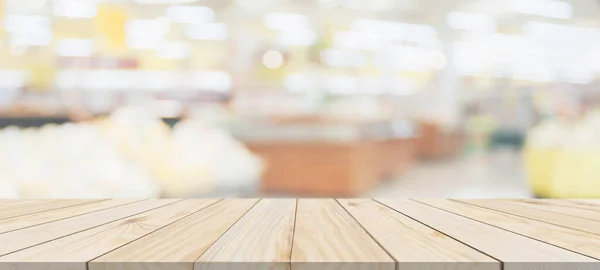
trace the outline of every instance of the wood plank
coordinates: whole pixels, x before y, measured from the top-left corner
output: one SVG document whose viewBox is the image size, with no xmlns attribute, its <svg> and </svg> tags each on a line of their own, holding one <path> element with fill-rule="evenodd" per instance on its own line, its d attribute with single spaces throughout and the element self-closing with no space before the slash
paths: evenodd
<svg viewBox="0 0 600 270">
<path fill-rule="evenodd" d="M 295 218 L 296 205 L 297 199 L 263 199 L 226 232 L 221 238 L 196 261 L 195 270 L 225 270 L 229 269 L 250 270 L 268 269 L 275 270 L 283 270 L 290 269 L 290 264 Z M 251 245 L 242 245 L 238 243 L 251 243 Z"/>
<path fill-rule="evenodd" d="M 291 262 L 292 270 L 309 270 L 334 269 L 338 270 L 373 269 L 380 269 L 391 270 L 395 269 L 395 262 L 362 228 L 334 199 L 299 199 L 297 208 L 296 223 Z"/>
<path fill-rule="evenodd" d="M 381 204 L 369 199 L 338 199 L 340 203 L 399 264 L 399 269 L 414 269 L 441 270 L 452 269 L 459 270 L 463 269 L 474 270 L 478 269 L 501 270 L 501 264 L 496 260 L 439 232 L 428 227 Z"/>
<path fill-rule="evenodd" d="M 503 262 L 505 270 L 526 270 L 598 269 L 600 261 L 554 246 L 479 222 L 413 201 L 387 199 L 389 200 L 377 200 L 388 206 L 472 247 Z"/>
<path fill-rule="evenodd" d="M 87 270 L 87 262 L 142 237 L 198 211 L 218 201 L 218 199 L 207 200 L 184 200 L 129 217 L 125 219 L 116 221 L 58 239 L 1 257 L 0 262 L 2 266 L 14 270 L 46 269 L 50 267 L 54 269 Z"/>
<path fill-rule="evenodd" d="M 507 230 L 570 250 L 598 259 L 600 259 L 600 236 L 593 234 L 526 218 L 520 217 L 497 211 L 450 200 L 430 200 L 418 200 L 421 202 L 431 206 L 435 207 L 497 227 Z"/>
<path fill-rule="evenodd" d="M 95 202 L 64 208 L 38 213 L 21 216 L 0 220 L 0 233 L 3 233 L 24 228 L 72 217 L 102 210 L 111 208 L 136 202 L 141 200 L 104 200 Z"/>
<path fill-rule="evenodd" d="M 256 203 L 258 199 L 241 199 L 239 200 L 223 200 L 158 231 L 104 255 L 88 263 L 89 270 L 106 270 L 110 269 L 129 270 L 177 270 L 181 269 L 192 270 L 194 266 L 194 262 L 220 237 Z"/>
<path fill-rule="evenodd" d="M 462 202 L 487 208 L 515 215 L 549 223 L 583 231 L 600 235 L 600 221 L 592 220 L 563 214 L 551 211 L 548 211 L 532 208 L 525 204 L 519 204 L 495 200 L 458 200 Z"/>
<path fill-rule="evenodd" d="M 6 233 L 0 234 L 0 256 L 62 237 L 125 218 L 137 214 L 173 203 L 179 200 L 147 200 L 131 204 L 65 219 Z"/>
<path fill-rule="evenodd" d="M 43 200 L 29 199 L 25 200 L 9 199 L 4 199 L 0 200 L 0 212 L 9 209 L 13 209 L 17 207 L 25 206 L 30 205 L 41 204 L 45 203 L 52 202 L 52 200 Z"/>
<path fill-rule="evenodd" d="M 592 211 L 578 207 L 580 205 L 573 203 L 569 203 L 568 201 L 556 200 L 540 200 L 518 199 L 514 199 L 510 200 L 502 200 L 503 203 L 510 204 L 514 204 L 525 205 L 529 208 L 545 211 L 554 212 L 566 215 L 590 219 L 593 220 L 600 221 L 600 211 L 600 207 L 598 207 L 597 211 Z"/>
<path fill-rule="evenodd" d="M 571 199 L 569 200 L 552 200 L 563 204 L 566 205 L 577 208 L 600 212 L 600 200 L 596 200 L 576 199 Z"/>
<path fill-rule="evenodd" d="M 600 205 L 600 199 L 571 199 L 568 201 L 584 202 L 597 205 Z"/>
<path fill-rule="evenodd" d="M 0 211 L 0 220 L 20 216 L 47 211 L 51 210 L 58 209 L 84 204 L 91 203 L 100 200 L 43 200 L 28 202 L 22 205 L 18 206 L 10 206 Z"/>
</svg>

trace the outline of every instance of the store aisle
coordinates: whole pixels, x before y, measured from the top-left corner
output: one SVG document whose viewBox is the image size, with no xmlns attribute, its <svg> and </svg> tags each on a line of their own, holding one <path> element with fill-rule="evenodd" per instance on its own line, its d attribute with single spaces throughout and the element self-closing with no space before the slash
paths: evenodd
<svg viewBox="0 0 600 270">
<path fill-rule="evenodd" d="M 485 155 L 466 157 L 436 162 L 421 162 L 404 175 L 368 194 L 363 197 L 406 198 L 523 198 L 531 197 L 523 170 L 520 154 L 503 152 Z"/>
</svg>

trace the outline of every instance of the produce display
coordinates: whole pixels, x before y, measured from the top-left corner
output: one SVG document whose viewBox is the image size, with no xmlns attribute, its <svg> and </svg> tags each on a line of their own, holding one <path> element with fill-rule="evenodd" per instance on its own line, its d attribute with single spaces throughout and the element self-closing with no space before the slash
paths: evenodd
<svg viewBox="0 0 600 270">
<path fill-rule="evenodd" d="M 62 125 L 48 125 L 38 129 L 21 129 L 12 127 L 0 130 L 0 198 L 134 198 L 189 197 L 216 192 L 219 188 L 252 185 L 260 178 L 263 163 L 224 131 L 201 119 L 184 120 L 172 130 L 148 110 L 137 108 L 125 108 L 116 111 L 109 117 L 88 122 Z"/>
<path fill-rule="evenodd" d="M 536 195 L 543 197 L 562 198 L 596 198 L 600 196 L 600 181 L 597 177 L 600 173 L 600 111 L 588 113 L 584 118 L 574 122 L 568 122 L 564 120 L 549 120 L 532 129 L 528 137 L 528 143 L 525 152 L 525 158 L 527 171 L 531 185 Z"/>
</svg>

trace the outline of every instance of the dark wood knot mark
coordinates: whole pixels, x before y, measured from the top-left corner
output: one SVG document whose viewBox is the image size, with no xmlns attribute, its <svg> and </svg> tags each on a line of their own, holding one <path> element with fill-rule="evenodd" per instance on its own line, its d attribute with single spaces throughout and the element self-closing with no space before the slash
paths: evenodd
<svg viewBox="0 0 600 270">
<path fill-rule="evenodd" d="M 124 220 L 121 224 L 124 225 L 128 225 L 137 223 L 141 223 L 147 220 L 147 217 L 140 217 L 136 218 L 132 218 Z"/>
</svg>

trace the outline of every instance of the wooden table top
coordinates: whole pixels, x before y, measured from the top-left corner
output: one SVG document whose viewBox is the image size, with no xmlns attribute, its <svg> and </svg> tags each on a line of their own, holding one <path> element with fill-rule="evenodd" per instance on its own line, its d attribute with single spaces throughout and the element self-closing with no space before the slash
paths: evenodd
<svg viewBox="0 0 600 270">
<path fill-rule="evenodd" d="M 278 269 L 319 270 L 323 269 L 380 270 L 410 269 L 427 270 L 463 270 L 512 269 L 517 270 L 600 269 L 600 200 L 455 200 L 433 199 L 425 200 L 315 199 L 225 199 L 174 200 L 0 200 L 0 269 L 105 270 L 152 270 L 173 269 L 180 270 Z"/>
</svg>

